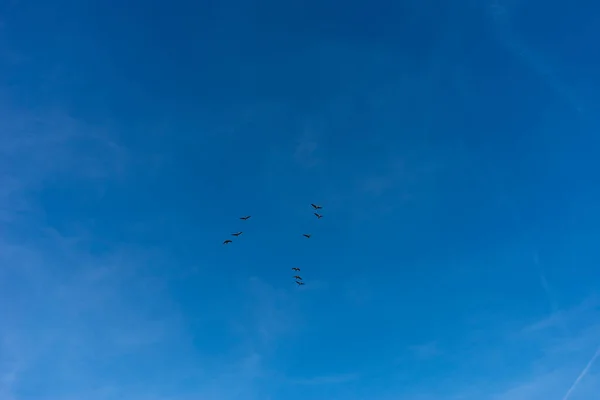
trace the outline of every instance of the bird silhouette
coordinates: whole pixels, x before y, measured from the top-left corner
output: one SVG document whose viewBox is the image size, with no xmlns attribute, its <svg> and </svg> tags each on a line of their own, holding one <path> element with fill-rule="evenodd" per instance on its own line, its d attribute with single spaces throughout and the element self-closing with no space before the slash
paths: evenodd
<svg viewBox="0 0 600 400">
<path fill-rule="evenodd" d="M 311 237 L 311 234 L 303 234 L 304 237 L 309 238 Z"/>
<path fill-rule="evenodd" d="M 324 207 L 315 204 L 311 204 L 311 206 L 316 210 L 321 209 Z"/>
<path fill-rule="evenodd" d="M 299 285 L 304 285 L 304 282 L 296 281 L 295 282 Z"/>
<path fill-rule="evenodd" d="M 226 240 L 222 243 L 225 245 L 231 243 L 232 243 L 232 241 L 228 239 L 229 240 Z"/>
<path fill-rule="evenodd" d="M 233 236 L 237 237 L 241 235 L 243 232 L 235 232 L 237 233 L 232 233 L 232 237 Z"/>
<path fill-rule="evenodd" d="M 314 215 L 319 219 L 323 218 L 322 217 L 322 215 L 318 213 L 315 212 Z"/>
<path fill-rule="evenodd" d="M 300 271 L 300 268 L 297 268 L 295 267 L 291 269 L 294 271 Z"/>
<path fill-rule="evenodd" d="M 299 276 L 297 275 L 292 278 L 294 278 L 298 280 L 302 280 L 303 279 Z"/>
<path fill-rule="evenodd" d="M 245 217 L 240 217 L 241 220 L 247 220 L 252 217 L 250 216 L 243 216 Z"/>
</svg>

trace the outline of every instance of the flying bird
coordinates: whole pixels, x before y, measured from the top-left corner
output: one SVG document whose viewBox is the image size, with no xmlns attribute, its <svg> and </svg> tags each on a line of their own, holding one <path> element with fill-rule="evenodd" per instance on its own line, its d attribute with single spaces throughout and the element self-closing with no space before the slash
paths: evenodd
<svg viewBox="0 0 600 400">
<path fill-rule="evenodd" d="M 296 281 L 295 282 L 299 285 L 304 285 L 304 282 Z"/>
<path fill-rule="evenodd" d="M 322 217 L 322 215 L 318 213 L 315 212 L 314 215 L 319 219 L 323 218 Z"/>
<path fill-rule="evenodd" d="M 303 234 L 304 237 L 309 238 L 312 236 L 309 234 Z"/>
<path fill-rule="evenodd" d="M 240 236 L 243 232 L 235 232 L 237 233 L 232 233 L 232 236 L 236 236 L 236 237 Z"/>
<path fill-rule="evenodd" d="M 299 276 L 297 275 L 292 278 L 294 278 L 298 280 L 302 280 L 303 279 Z"/>
<path fill-rule="evenodd" d="M 241 220 L 247 220 L 252 217 L 250 216 L 243 216 L 245 217 L 240 217 Z"/>
<path fill-rule="evenodd" d="M 300 268 L 297 268 L 295 267 L 291 269 L 294 271 L 300 271 Z"/>
<path fill-rule="evenodd" d="M 316 210 L 321 209 L 324 207 L 315 204 L 311 204 L 311 206 Z"/>
<path fill-rule="evenodd" d="M 229 240 L 226 240 L 222 243 L 225 245 L 231 243 L 232 241 L 228 239 Z"/>
</svg>

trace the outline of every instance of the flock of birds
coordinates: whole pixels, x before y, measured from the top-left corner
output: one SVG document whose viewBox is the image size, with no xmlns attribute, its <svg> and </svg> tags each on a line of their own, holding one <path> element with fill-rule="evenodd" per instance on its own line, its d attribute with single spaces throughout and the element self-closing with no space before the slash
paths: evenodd
<svg viewBox="0 0 600 400">
<path fill-rule="evenodd" d="M 298 274 L 301 270 L 300 268 L 295 267 L 290 268 L 297 274 L 293 276 L 297 285 L 301 286 L 305 284 L 302 277 Z M 314 213 L 317 219 L 321 219 L 322 215 L 318 211 L 324 207 L 314 204 L 310 204 L 315 212 Z M 243 231 L 240 231 L 230 234 L 236 238 L 243 234 Z M 240 220 L 246 221 L 252 217 L 248 215 L 246 216 L 240 217 Z M 225 245 L 232 243 L 232 239 L 228 239 L 223 242 L 224 246 Z M 311 239 L 311 234 L 306 233 L 302 235 L 308 239 Z"/>
</svg>

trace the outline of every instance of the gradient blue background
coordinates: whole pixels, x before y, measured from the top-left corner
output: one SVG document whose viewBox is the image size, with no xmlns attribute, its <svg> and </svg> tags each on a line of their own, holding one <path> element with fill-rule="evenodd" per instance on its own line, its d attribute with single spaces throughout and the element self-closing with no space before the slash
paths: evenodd
<svg viewBox="0 0 600 400">
<path fill-rule="evenodd" d="M 0 400 L 130 399 L 135 400 L 333 399 L 348 400 L 594 400 L 600 391 L 600 221 L 600 19 L 600 5 L 590 0 L 574 1 L 334 1 L 16 1 L 0 0 Z M 301 267 L 306 286 L 295 287 L 290 267 Z M 245 233 L 226 248 L 220 243 L 238 229 Z M 323 204 L 323 219 L 316 221 L 309 204 Z"/>
</svg>

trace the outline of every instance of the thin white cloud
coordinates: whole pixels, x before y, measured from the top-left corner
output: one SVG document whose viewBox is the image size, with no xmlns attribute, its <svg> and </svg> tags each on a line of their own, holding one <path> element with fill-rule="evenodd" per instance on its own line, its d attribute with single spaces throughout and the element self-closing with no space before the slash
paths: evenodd
<svg viewBox="0 0 600 400">
<path fill-rule="evenodd" d="M 437 341 L 432 341 L 427 343 L 416 345 L 410 346 L 409 349 L 417 358 L 423 360 L 432 358 L 442 354 L 441 349 L 440 349 Z"/>
<path fill-rule="evenodd" d="M 159 274 L 172 269 L 172 261 L 161 248 L 140 248 L 112 243 L 110 251 L 100 256 L 87 250 L 95 238 L 93 227 L 82 223 L 76 237 L 66 237 L 47 225 L 37 202 L 36 193 L 58 180 L 75 176 L 96 182 L 101 186 L 103 180 L 127 178 L 129 154 L 102 130 L 82 123 L 57 112 L 34 115 L 5 108 L 0 108 L 0 177 L 5 184 L 0 191 L 0 304 L 11 304 L 10 308 L 0 307 L 0 398 L 8 400 L 27 400 L 31 398 L 19 394 L 19 388 L 30 385 L 32 377 L 43 375 L 51 381 L 46 397 L 37 400 L 101 399 L 164 400 L 170 399 L 249 400 L 261 398 L 259 384 L 268 374 L 268 357 L 281 336 L 293 330 L 299 318 L 287 314 L 294 307 L 285 294 L 258 280 L 252 280 L 249 285 L 250 319 L 243 321 L 246 348 L 225 349 L 226 354 L 216 360 L 186 360 L 186 354 L 201 353 L 178 305 L 169 294 Z M 159 349 L 164 354 L 180 352 L 184 361 L 170 365 L 165 376 L 142 389 L 126 381 L 122 376 L 100 373 L 98 368 L 122 359 L 130 366 L 140 363 L 152 372 L 162 368 L 160 359 L 154 360 Z M 35 235 L 16 235 L 10 230 L 16 226 L 27 226 Z M 185 392 L 177 389 L 179 382 L 194 381 Z M 240 315 L 223 315 L 233 320 Z"/>
<path fill-rule="evenodd" d="M 306 138 L 302 138 L 296 146 L 294 153 L 294 158 L 298 163 L 307 168 L 315 167 L 319 162 L 318 158 L 316 158 L 315 153 L 318 147 L 317 142 Z"/>
<path fill-rule="evenodd" d="M 0 179 L 4 183 L 0 191 L 0 274 L 2 278 L 0 299 L 2 304 L 11 304 L 10 308 L 2 311 L 0 318 L 0 352 L 3 356 L 0 365 L 0 391 L 3 399 L 17 398 L 14 392 L 17 385 L 21 383 L 21 374 L 35 365 L 41 354 L 50 351 L 59 341 L 65 345 L 73 332 L 61 332 L 59 327 L 71 307 L 80 303 L 62 304 L 56 289 L 72 264 L 68 263 L 60 273 L 56 268 L 73 256 L 70 240 L 62 237 L 46 225 L 35 196 L 45 185 L 65 174 L 87 179 L 107 178 L 122 171 L 123 150 L 99 130 L 81 123 L 59 112 L 32 113 L 10 107 L 6 101 L 0 101 Z M 30 235 L 18 234 L 27 228 Z M 50 314 L 55 319 L 46 326 Z M 95 296 L 93 291 L 86 294 L 87 298 Z M 67 341 L 59 338 L 63 333 Z M 56 368 L 61 368 L 57 359 Z M 43 248 L 53 249 L 50 253 Z"/>
<path fill-rule="evenodd" d="M 571 396 L 573 392 L 577 387 L 585 376 L 588 374 L 591 367 L 599 356 L 600 356 L 600 347 L 599 347 L 593 356 L 578 376 L 563 398 L 563 400 L 568 400 Z"/>
<path fill-rule="evenodd" d="M 576 112 L 581 113 L 588 111 L 587 107 L 582 101 L 575 88 L 567 84 L 559 75 L 549 62 L 545 59 L 541 53 L 537 52 L 524 41 L 517 33 L 512 25 L 511 12 L 511 5 L 506 2 L 501 3 L 497 0 L 493 0 L 489 5 L 489 9 L 491 17 L 499 42 L 510 51 L 543 80 L 554 92 L 565 100 Z M 517 9 L 519 3 L 515 3 L 516 7 L 512 6 L 512 9 Z"/>
<path fill-rule="evenodd" d="M 558 304 L 555 299 L 552 290 L 548 281 L 543 267 L 540 261 L 538 252 L 536 251 L 533 256 L 534 264 L 537 269 L 538 273 L 540 277 L 540 283 L 547 297 L 552 309 L 553 313 L 558 311 Z"/>
<path fill-rule="evenodd" d="M 565 387 L 569 388 L 563 400 L 568 400 L 576 387 L 583 388 L 576 398 L 584 400 L 591 400 L 596 398 L 594 392 L 600 389 L 599 385 L 591 385 L 584 388 L 580 385 L 581 381 L 589 372 L 592 365 L 599 355 L 600 351 L 597 347 L 597 342 L 600 335 L 600 327 L 595 297 L 591 296 L 577 306 L 567 310 L 561 310 L 550 316 L 527 326 L 522 331 L 531 347 L 538 346 L 540 355 L 537 359 L 532 359 L 530 366 L 532 375 L 523 377 L 520 381 L 515 383 L 503 393 L 495 395 L 494 400 L 509 400 L 560 399 L 559 395 Z M 577 363 L 591 348 L 595 351 L 594 355 L 583 370 L 578 372 L 578 378 L 572 383 L 573 372 L 578 371 L 580 367 Z M 513 337 L 513 340 L 521 340 Z"/>
<path fill-rule="evenodd" d="M 522 331 L 532 333 L 532 332 L 541 331 L 551 328 L 560 328 L 578 321 L 585 320 L 589 321 L 589 317 L 596 312 L 596 308 L 598 304 L 598 299 L 593 295 L 587 298 L 582 302 L 574 307 L 564 310 L 558 310 L 549 316 L 526 326 Z"/>
<path fill-rule="evenodd" d="M 390 400 L 400 397 L 413 400 L 564 400 L 564 392 L 571 390 L 572 395 L 565 400 L 596 400 L 600 389 L 600 380 L 593 373 L 593 366 L 598 358 L 598 339 L 600 335 L 600 316 L 595 297 L 591 296 L 579 305 L 520 328 L 513 324 L 504 328 L 493 326 L 489 328 L 494 330 L 493 336 L 479 330 L 472 339 L 467 333 L 460 345 L 446 346 L 439 356 L 443 361 L 455 360 L 459 365 L 443 377 L 429 378 L 422 376 L 418 378 L 424 382 L 416 386 L 410 385 L 407 393 L 406 384 L 399 384 L 394 395 L 374 397 L 380 400 Z M 594 357 L 590 361 L 589 354 L 594 352 Z M 566 326 L 568 330 L 562 330 L 560 326 Z M 582 372 L 582 363 L 587 363 Z M 578 376 L 574 385 L 573 376 Z M 478 343 L 483 336 L 484 343 Z M 527 350 L 521 354 L 522 348 Z M 490 337 L 498 338 L 491 341 Z"/>
<path fill-rule="evenodd" d="M 297 378 L 287 379 L 287 382 L 298 385 L 330 385 L 347 383 L 355 380 L 359 379 L 360 375 L 356 373 L 349 373 L 345 374 L 337 374 L 320 376 L 308 378 Z"/>
</svg>

